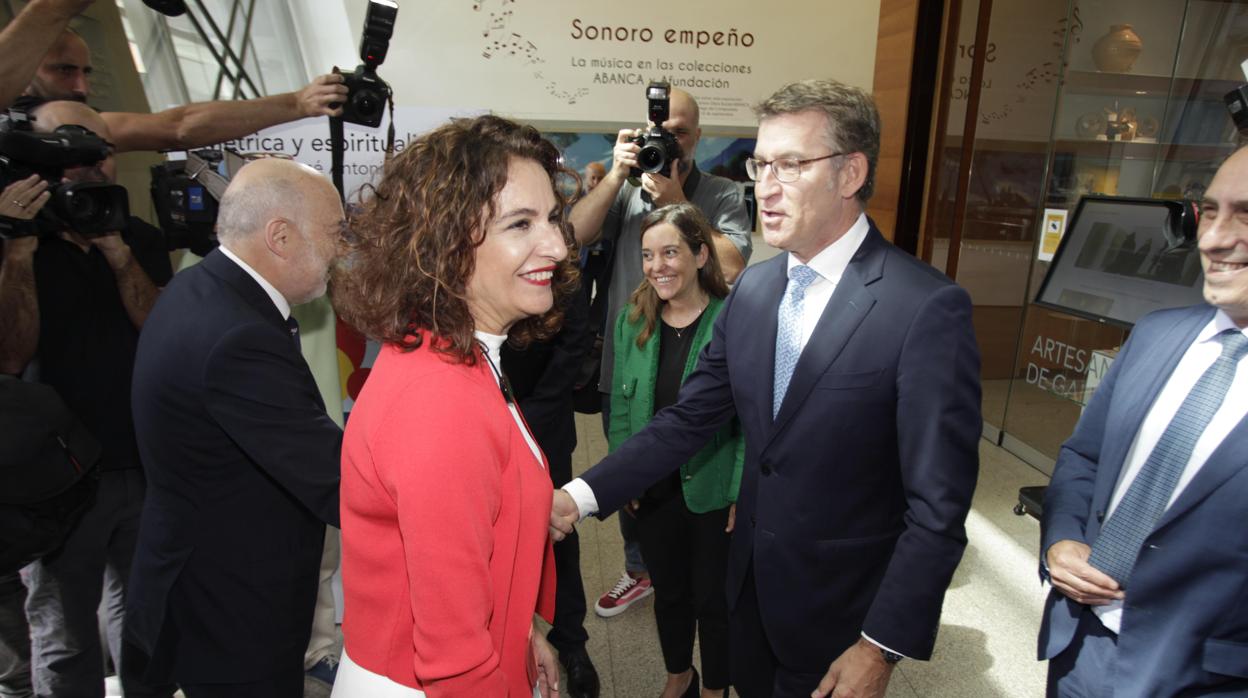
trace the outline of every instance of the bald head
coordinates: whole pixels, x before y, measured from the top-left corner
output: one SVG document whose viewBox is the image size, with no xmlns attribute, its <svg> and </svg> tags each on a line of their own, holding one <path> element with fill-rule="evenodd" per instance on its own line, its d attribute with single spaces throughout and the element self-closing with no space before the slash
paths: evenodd
<svg viewBox="0 0 1248 698">
<path fill-rule="evenodd" d="M 338 194 L 330 182 L 313 168 L 290 160 L 262 159 L 247 164 L 234 176 L 219 205 L 217 231 L 219 242 L 267 280 L 293 305 L 310 301 L 325 293 L 331 268 L 339 254 L 344 224 L 343 210 Z"/>
<path fill-rule="evenodd" d="M 269 158 L 249 162 L 235 175 L 220 202 L 216 233 L 221 241 L 237 241 L 263 230 L 268 221 L 275 218 L 296 219 L 306 207 L 309 197 L 326 196 L 336 198 L 335 190 L 325 177 L 309 166 L 291 160 Z"/>
<path fill-rule="evenodd" d="M 674 115 L 678 110 L 687 114 L 689 118 L 689 125 L 693 128 L 698 128 L 700 123 L 700 109 L 698 104 L 691 94 L 684 90 L 679 88 L 671 88 L 670 93 L 671 110 Z"/>
<path fill-rule="evenodd" d="M 34 129 L 39 132 L 51 132 L 62 126 L 79 126 L 87 129 L 106 141 L 111 141 L 111 133 L 106 123 L 96 111 L 83 103 L 72 101 L 54 101 L 40 105 L 31 111 Z M 103 160 L 88 166 L 69 168 L 65 169 L 64 176 L 67 181 L 78 182 L 113 183 L 116 177 L 115 161 L 110 149 L 110 154 Z"/>
<path fill-rule="evenodd" d="M 89 48 L 86 43 L 77 33 L 67 29 L 48 52 L 36 72 L 25 93 L 46 100 L 72 100 L 85 102 L 90 90 L 88 79 L 92 71 Z"/>
<path fill-rule="evenodd" d="M 106 123 L 97 111 L 83 103 L 75 101 L 51 101 L 37 107 L 30 112 L 34 120 L 33 128 L 40 132 L 50 132 L 63 125 L 73 125 L 85 127 L 105 140 L 110 140 L 111 134 Z"/>
</svg>

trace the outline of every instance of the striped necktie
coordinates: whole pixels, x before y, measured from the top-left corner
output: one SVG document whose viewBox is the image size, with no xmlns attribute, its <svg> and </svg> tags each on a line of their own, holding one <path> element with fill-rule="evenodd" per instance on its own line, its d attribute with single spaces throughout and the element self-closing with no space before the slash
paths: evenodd
<svg viewBox="0 0 1248 698">
<path fill-rule="evenodd" d="M 1114 579 L 1125 588 L 1142 546 L 1167 508 L 1176 486 L 1190 459 L 1196 443 L 1222 404 L 1234 379 L 1238 363 L 1248 352 L 1248 338 L 1239 330 L 1228 330 L 1219 335 L 1222 346 L 1222 354 L 1201 376 L 1186 397 L 1092 546 L 1089 563 Z"/>
<path fill-rule="evenodd" d="M 802 332 L 802 307 L 807 287 L 820 276 L 808 266 L 799 264 L 792 267 L 788 272 L 789 280 L 778 310 L 778 327 L 777 331 L 773 391 L 773 420 L 777 416 L 802 350 L 801 342 Z"/>
</svg>

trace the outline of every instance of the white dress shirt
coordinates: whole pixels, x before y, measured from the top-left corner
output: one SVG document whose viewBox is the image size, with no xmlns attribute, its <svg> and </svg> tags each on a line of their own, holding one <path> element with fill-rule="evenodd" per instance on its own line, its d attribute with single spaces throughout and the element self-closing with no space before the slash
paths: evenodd
<svg viewBox="0 0 1248 698">
<path fill-rule="evenodd" d="M 224 255 L 236 264 L 260 285 L 276 306 L 283 319 L 289 319 L 291 312 L 290 304 L 277 289 L 255 270 L 224 245 L 218 247 Z"/>
<path fill-rule="evenodd" d="M 1243 331 L 1223 311 L 1218 310 L 1214 317 L 1189 346 L 1150 408 L 1134 438 L 1112 495 L 1106 518 L 1112 515 L 1187 396 L 1203 374 L 1221 356 L 1222 344 L 1215 336 L 1228 329 Z M 1197 474 L 1214 451 L 1248 413 L 1248 361 L 1241 360 L 1225 400 L 1197 441 L 1167 505 L 1172 505 Z M 1123 606 L 1119 600 L 1104 606 L 1094 606 L 1093 610 L 1108 629 L 1117 633 L 1121 626 Z"/>
</svg>

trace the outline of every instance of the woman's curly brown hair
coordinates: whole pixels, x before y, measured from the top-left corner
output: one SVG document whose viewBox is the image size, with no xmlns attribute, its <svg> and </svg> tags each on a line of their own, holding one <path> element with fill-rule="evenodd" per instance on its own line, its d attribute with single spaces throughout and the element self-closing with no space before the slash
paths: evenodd
<svg viewBox="0 0 1248 698">
<path fill-rule="evenodd" d="M 546 314 L 522 319 L 511 328 L 508 339 L 515 347 L 554 336 L 562 324 L 563 310 L 577 283 L 573 238 L 564 218 L 567 203 L 554 183 L 558 174 L 573 174 L 562 166 L 559 150 L 532 127 L 489 115 L 470 119 L 456 119 L 418 138 L 385 165 L 380 182 L 372 189 L 373 193 L 350 219 L 347 256 L 334 275 L 332 298 L 338 315 L 363 334 L 409 351 L 421 346 L 425 332 L 433 336 L 433 349 L 459 362 L 475 364 L 474 322 L 465 297 L 475 266 L 475 253 L 495 212 L 495 198 L 507 183 L 510 161 L 517 158 L 535 160 L 550 175 L 569 256 L 557 267 L 552 286 L 555 302 Z"/>
</svg>

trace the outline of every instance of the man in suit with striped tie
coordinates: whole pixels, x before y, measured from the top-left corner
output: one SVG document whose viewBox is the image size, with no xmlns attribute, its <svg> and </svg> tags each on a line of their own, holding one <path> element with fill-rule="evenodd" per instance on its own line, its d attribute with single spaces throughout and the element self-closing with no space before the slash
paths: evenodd
<svg viewBox="0 0 1248 698">
<path fill-rule="evenodd" d="M 1039 658 L 1049 660 L 1049 696 L 1242 695 L 1248 691 L 1248 537 L 1243 533 L 1248 507 L 1248 325 L 1248 151 L 1240 149 L 1220 167 L 1203 200 L 1198 235 L 1207 305 L 1154 312 L 1139 321 L 1061 452 L 1046 496 L 1042 534 L 1042 573 L 1052 584 L 1040 633 Z"/>
</svg>

